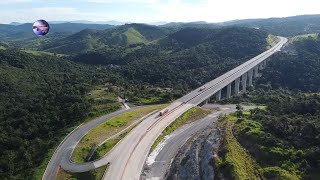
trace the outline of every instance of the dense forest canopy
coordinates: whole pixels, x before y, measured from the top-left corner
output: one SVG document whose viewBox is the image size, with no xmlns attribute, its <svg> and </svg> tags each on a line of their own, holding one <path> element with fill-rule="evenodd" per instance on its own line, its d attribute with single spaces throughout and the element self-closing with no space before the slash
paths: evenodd
<svg viewBox="0 0 320 180">
<path fill-rule="evenodd" d="M 283 52 L 279 53 L 272 57 L 268 63 L 268 67 L 262 72 L 264 74 L 256 81 L 256 85 L 250 92 L 224 101 L 230 103 L 238 103 L 245 102 L 250 103 L 263 104 L 267 106 L 267 110 L 252 110 L 250 116 L 240 117 L 239 123 L 235 125 L 234 130 L 238 140 L 248 151 L 261 167 L 261 173 L 268 179 L 286 178 L 288 174 L 304 179 L 315 179 L 319 178 L 320 162 L 320 95 L 319 97 L 320 83 L 319 75 L 320 69 L 320 50 L 319 38 L 307 38 L 300 41 L 294 42 Z"/>
<path fill-rule="evenodd" d="M 107 72 L 100 74 L 93 68 L 76 64 L 72 62 L 52 56 L 36 56 L 11 49 L 9 50 L 0 50 L 0 146 L 0 173 L 1 179 L 31 179 L 35 169 L 43 160 L 49 149 L 56 146 L 66 132 L 66 129 L 75 125 L 84 120 L 89 115 L 91 105 L 84 96 L 94 83 L 101 84 L 103 79 L 112 79 L 112 75 Z"/>
<path fill-rule="evenodd" d="M 25 26 L 17 27 L 17 32 L 0 45 L 0 175 L 1 179 L 32 179 L 34 171 L 43 161 L 49 149 L 55 148 L 68 129 L 86 120 L 92 110 L 92 102 L 84 95 L 97 85 L 103 85 L 107 82 L 117 86 L 119 90 L 116 95 L 121 96 L 136 104 L 146 104 L 164 102 L 168 102 L 179 97 L 191 89 L 198 87 L 264 51 L 268 45 L 266 39 L 269 32 L 260 29 L 240 27 L 221 27 L 221 25 L 182 24 L 178 23 L 160 27 L 138 24 L 132 24 L 116 27 L 98 25 L 92 30 L 79 25 L 76 33 L 68 31 L 56 31 L 57 35 L 40 39 L 31 38 L 27 40 L 17 38 L 19 33 L 24 32 Z M 300 172 L 310 172 L 318 169 L 319 145 L 319 97 L 308 94 L 293 95 L 299 91 L 304 93 L 319 92 L 320 52 L 320 39 L 309 39 L 292 43 L 296 51 L 279 53 L 273 57 L 268 66 L 263 72 L 263 76 L 256 81 L 257 88 L 252 93 L 230 99 L 230 102 L 254 102 L 268 105 L 268 110 L 259 112 L 250 118 L 262 124 L 267 132 L 284 142 L 286 147 L 304 152 L 295 159 L 288 159 L 294 163 L 299 159 L 305 164 L 298 164 L 295 169 Z M 35 55 L 23 52 L 18 49 L 11 49 L 12 46 L 63 54 L 62 57 L 46 54 L 39 54 Z M 302 24 L 299 28 L 291 29 L 276 28 L 273 32 L 289 34 L 304 33 L 298 30 L 306 24 Z M 6 26 L 0 25 L 0 37 L 9 36 Z"/>
</svg>

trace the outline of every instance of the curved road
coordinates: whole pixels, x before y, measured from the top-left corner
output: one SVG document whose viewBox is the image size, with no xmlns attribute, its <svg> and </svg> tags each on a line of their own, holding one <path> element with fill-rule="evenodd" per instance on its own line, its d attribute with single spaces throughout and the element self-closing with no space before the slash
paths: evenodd
<svg viewBox="0 0 320 180">
<path fill-rule="evenodd" d="M 146 166 L 143 174 L 146 174 L 141 176 L 141 179 L 155 180 L 158 179 L 164 179 L 173 159 L 180 148 L 184 145 L 186 141 L 197 133 L 205 129 L 209 126 L 214 124 L 217 120 L 220 114 L 227 114 L 236 111 L 236 105 L 226 105 L 208 104 L 203 107 L 218 108 L 219 110 L 210 114 L 202 119 L 189 124 L 187 124 L 179 128 L 171 134 L 165 137 L 164 141 L 161 142 L 155 150 L 151 153 L 146 162 Z M 243 105 L 244 109 L 248 109 L 257 108 L 257 106 L 244 106 Z"/>
<path fill-rule="evenodd" d="M 122 180 L 139 179 L 145 161 L 148 155 L 149 150 L 156 139 L 166 127 L 182 114 L 191 108 L 199 104 L 230 83 L 262 62 L 276 52 L 286 43 L 287 39 L 280 37 L 281 41 L 276 45 L 267 51 L 248 61 L 210 82 L 205 85 L 207 87 L 204 91 L 195 90 L 174 102 L 166 108 L 170 111 L 163 116 L 155 114 L 148 117 L 138 125 L 113 148 L 106 156 L 99 160 L 82 164 L 75 164 L 70 161 L 71 153 L 76 145 L 87 132 L 99 123 L 91 122 L 78 129 L 67 138 L 57 150 L 57 151 L 52 158 L 43 177 L 43 180 L 54 180 L 59 163 L 61 163 L 62 168 L 68 171 L 75 172 L 81 172 L 90 170 L 105 165 L 109 162 L 111 163 L 103 179 L 113 180 L 124 179 Z M 98 119 L 100 123 L 106 119 L 122 113 L 129 110 L 121 110 Z"/>
<path fill-rule="evenodd" d="M 54 154 L 51 158 L 48 164 L 42 179 L 45 180 L 55 180 L 56 178 L 57 172 L 61 161 L 65 155 L 66 150 L 73 150 L 82 138 L 84 136 L 92 129 L 106 120 L 118 115 L 138 108 L 137 106 L 136 108 L 126 109 L 122 109 L 107 115 L 101 117 L 91 121 L 78 127 L 66 137 L 56 150 Z"/>
</svg>

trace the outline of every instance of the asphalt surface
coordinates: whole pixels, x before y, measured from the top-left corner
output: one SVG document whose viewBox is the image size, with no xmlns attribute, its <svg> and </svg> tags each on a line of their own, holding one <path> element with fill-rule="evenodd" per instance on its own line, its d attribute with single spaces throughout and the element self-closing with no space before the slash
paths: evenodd
<svg viewBox="0 0 320 180">
<path fill-rule="evenodd" d="M 204 130 L 208 127 L 214 125 L 218 118 L 220 114 L 227 114 L 236 111 L 236 105 L 226 105 L 208 104 L 203 107 L 212 108 L 218 108 L 219 110 L 214 112 L 202 119 L 189 124 L 184 125 L 176 130 L 171 134 L 165 137 L 164 139 L 150 155 L 147 159 L 145 169 L 143 173 L 144 175 L 140 178 L 143 179 L 152 180 L 165 179 L 166 174 L 168 171 L 172 161 L 178 151 L 185 143 L 189 138 L 193 137 L 196 133 Z M 243 105 L 244 109 L 248 109 L 257 108 L 257 106 L 244 106 Z"/>
<path fill-rule="evenodd" d="M 137 109 L 138 108 L 133 108 L 129 110 L 125 109 L 122 109 L 113 113 L 106 115 L 91 121 L 85 124 L 80 126 L 77 128 L 67 136 L 57 149 L 49 162 L 42 179 L 45 180 L 55 180 L 56 178 L 57 172 L 59 168 L 61 160 L 62 160 L 65 155 L 66 151 L 73 150 L 78 143 L 82 138 L 84 136 L 92 129 L 106 120 L 118 115 L 132 110 Z"/>
<path fill-rule="evenodd" d="M 177 100 L 179 102 L 186 102 L 197 105 L 201 102 L 205 101 L 207 99 L 226 86 L 234 81 L 245 73 L 249 71 L 255 67 L 275 53 L 275 52 L 280 51 L 281 47 L 287 42 L 287 39 L 282 37 L 278 37 L 280 38 L 280 42 L 276 45 L 268 50 L 262 53 L 248 61 L 233 69 L 213 80 L 205 84 L 206 89 L 202 91 L 199 90 L 202 86 Z"/>
<path fill-rule="evenodd" d="M 280 37 L 281 41 L 272 48 L 265 52 L 239 66 L 210 82 L 205 85 L 207 87 L 203 91 L 195 90 L 174 102 L 166 108 L 170 111 L 163 116 L 155 114 L 148 117 L 132 130 L 105 156 L 99 160 L 82 164 L 76 164 L 70 161 L 70 158 L 73 150 L 84 135 L 97 125 L 101 123 L 107 119 L 127 111 L 129 110 L 121 110 L 106 116 L 102 117 L 79 128 L 69 136 L 66 139 L 58 149 L 52 158 L 43 177 L 44 180 L 54 180 L 56 176 L 56 173 L 60 164 L 63 169 L 73 172 L 82 172 L 94 169 L 106 165 L 109 161 L 110 163 L 109 167 L 105 174 L 104 179 L 113 180 L 123 179 L 124 180 L 139 179 L 142 170 L 152 144 L 165 128 L 183 113 L 207 99 L 221 89 L 263 61 L 277 51 L 286 43 L 287 39 Z"/>
</svg>

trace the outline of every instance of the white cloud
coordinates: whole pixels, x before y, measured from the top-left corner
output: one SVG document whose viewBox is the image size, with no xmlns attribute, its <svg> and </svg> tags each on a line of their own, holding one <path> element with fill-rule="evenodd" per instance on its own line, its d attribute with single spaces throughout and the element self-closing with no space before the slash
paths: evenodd
<svg viewBox="0 0 320 180">
<path fill-rule="evenodd" d="M 194 21 L 218 22 L 235 19 L 258 18 L 281 17 L 305 14 L 320 14 L 320 1 L 310 0 L 303 1 L 299 0 L 270 0 L 266 1 L 258 0 L 198 0 L 200 1 L 190 0 L 80 0 L 69 0 L 69 2 L 74 2 L 75 5 L 71 7 L 46 7 L 18 10 L 6 9 L 0 7 L 0 22 L 8 23 L 13 21 L 24 22 L 32 22 L 37 19 L 45 19 L 49 21 L 58 20 L 80 20 L 103 21 L 113 20 L 137 22 L 174 21 L 183 21 L 187 22 Z M 13 2 L 32 1 L 30 0 L 0 0 L 1 3 L 8 2 Z M 91 8 L 83 8 L 83 3 L 90 3 Z M 51 3 L 59 4 L 57 0 L 50 0 Z M 42 1 L 43 3 L 46 0 L 33 0 L 33 3 Z M 93 7 L 99 6 L 100 12 Z M 139 5 L 139 10 L 135 9 L 135 5 Z M 101 7 L 105 7 L 105 11 L 101 11 Z M 67 3 L 67 0 L 62 1 Z M 113 10 L 115 7 L 117 11 Z"/>
<path fill-rule="evenodd" d="M 1 0 L 0 3 L 1 4 L 8 4 L 23 3 L 32 2 L 32 0 Z"/>
<path fill-rule="evenodd" d="M 159 0 L 88 0 L 89 3 L 101 3 L 110 4 L 123 3 L 127 3 L 142 4 L 154 4 L 159 2 Z"/>
</svg>

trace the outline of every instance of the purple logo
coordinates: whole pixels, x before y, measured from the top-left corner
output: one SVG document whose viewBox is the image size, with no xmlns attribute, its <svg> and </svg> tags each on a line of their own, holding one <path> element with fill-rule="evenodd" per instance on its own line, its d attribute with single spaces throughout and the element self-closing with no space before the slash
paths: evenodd
<svg viewBox="0 0 320 180">
<path fill-rule="evenodd" d="M 36 20 L 38 21 L 34 22 L 33 27 L 33 32 L 38 36 L 42 36 L 46 35 L 49 31 L 49 24 L 44 20 Z"/>
</svg>

